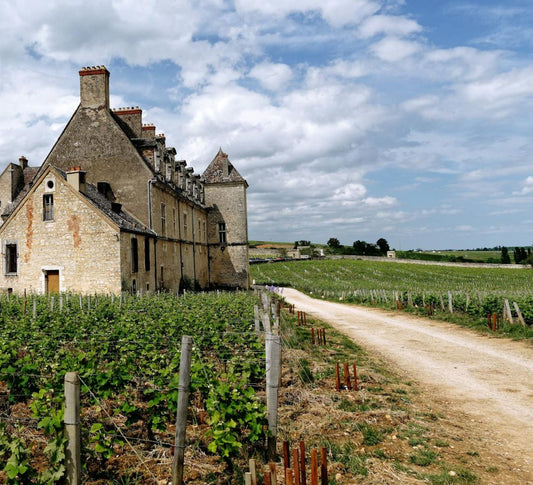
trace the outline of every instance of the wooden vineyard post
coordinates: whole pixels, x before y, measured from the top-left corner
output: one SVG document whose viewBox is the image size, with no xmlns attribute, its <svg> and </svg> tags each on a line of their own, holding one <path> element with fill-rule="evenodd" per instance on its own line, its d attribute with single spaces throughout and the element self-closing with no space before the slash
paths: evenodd
<svg viewBox="0 0 533 485">
<path fill-rule="evenodd" d="M 65 451 L 66 473 L 66 481 L 68 485 L 77 485 L 81 484 L 81 444 L 80 421 L 80 390 L 79 377 L 77 372 L 69 372 L 65 374 L 64 380 L 65 404 L 64 417 L 65 433 L 68 441 L 67 442 Z"/>
<path fill-rule="evenodd" d="M 306 485 L 306 462 L 305 443 L 304 441 L 300 441 L 299 448 L 300 446 L 300 476 L 301 474 L 300 481 L 300 485 Z"/>
<path fill-rule="evenodd" d="M 256 304 L 254 307 L 254 321 L 255 331 L 258 332 L 260 331 L 259 309 L 257 305 Z"/>
<path fill-rule="evenodd" d="M 293 485 L 293 471 L 291 468 L 287 468 L 285 471 L 285 481 L 286 485 Z"/>
<path fill-rule="evenodd" d="M 312 448 L 311 452 L 311 456 L 310 460 L 311 466 L 311 485 L 318 485 L 318 469 L 317 450 Z"/>
<path fill-rule="evenodd" d="M 254 459 L 250 459 L 249 462 L 249 467 L 251 478 L 251 485 L 257 485 L 257 479 L 256 464 L 256 460 Z"/>
<path fill-rule="evenodd" d="M 504 299 L 504 310 L 503 315 L 504 315 L 503 319 L 511 324 L 513 324 L 513 320 L 512 313 L 510 307 L 509 301 L 508 299 Z"/>
<path fill-rule="evenodd" d="M 273 462 L 269 462 L 268 466 L 269 466 L 270 473 L 272 485 L 275 485 L 277 482 L 277 475 L 276 464 Z"/>
<path fill-rule="evenodd" d="M 292 452 L 293 456 L 293 461 L 294 481 L 294 485 L 300 485 L 300 480 L 299 459 L 299 453 L 297 448 L 294 448 Z"/>
<path fill-rule="evenodd" d="M 513 302 L 513 306 L 516 312 L 517 316 L 517 317 L 522 326 L 525 326 L 526 324 L 517 302 Z"/>
<path fill-rule="evenodd" d="M 267 471 L 265 472 L 264 473 L 264 485 L 272 485 L 271 471 Z"/>
<path fill-rule="evenodd" d="M 175 442 L 175 452 L 172 464 L 172 485 L 182 485 L 184 472 L 184 459 L 186 426 L 188 401 L 190 390 L 190 374 L 192 347 L 192 337 L 188 336 L 182 336 L 179 376 L 178 397 Z"/>
<path fill-rule="evenodd" d="M 357 376 L 357 370 L 356 363 L 353 364 L 354 383 L 353 389 L 356 391 L 359 391 L 358 381 Z"/>
<path fill-rule="evenodd" d="M 33 317 L 34 321 L 36 319 L 37 311 L 37 301 L 35 297 L 33 297 Z"/>
<path fill-rule="evenodd" d="M 278 409 L 278 391 L 281 367 L 281 336 L 268 333 L 266 335 L 266 354 L 267 358 L 266 367 L 266 373 L 267 381 L 266 385 L 267 397 L 267 412 L 268 426 L 270 433 L 267 440 L 267 455 L 269 460 L 276 460 L 276 454 L 277 425 Z"/>
<path fill-rule="evenodd" d="M 448 308 L 450 313 L 453 313 L 453 299 L 452 292 L 450 291 L 448 291 Z"/>
<path fill-rule="evenodd" d="M 327 449 L 323 447 L 322 447 L 320 451 L 321 451 L 321 466 L 320 464 L 321 472 L 321 485 L 328 485 L 328 481 L 327 462 Z"/>
<path fill-rule="evenodd" d="M 336 363 L 335 368 L 335 387 L 337 392 L 341 391 L 340 390 L 340 370 L 339 363 Z"/>
<path fill-rule="evenodd" d="M 283 452 L 283 460 L 284 470 L 290 467 L 289 445 L 288 441 L 284 440 L 282 444 Z"/>
<path fill-rule="evenodd" d="M 270 318 L 268 312 L 264 312 L 262 315 L 262 321 L 264 330 L 266 333 L 270 333 L 271 331 L 271 327 Z"/>
<path fill-rule="evenodd" d="M 351 390 L 351 385 L 349 372 L 349 368 L 347 363 L 345 363 L 343 364 L 344 372 L 344 385 L 347 390 Z"/>
<path fill-rule="evenodd" d="M 314 345 L 315 345 L 315 329 L 313 328 L 311 328 L 311 344 Z"/>
</svg>

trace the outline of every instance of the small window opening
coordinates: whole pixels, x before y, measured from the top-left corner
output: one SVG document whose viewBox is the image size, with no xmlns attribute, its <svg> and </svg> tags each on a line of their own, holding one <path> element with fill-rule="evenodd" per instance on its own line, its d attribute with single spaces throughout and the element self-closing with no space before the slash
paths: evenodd
<svg viewBox="0 0 533 485">
<path fill-rule="evenodd" d="M 132 238 L 131 241 L 131 246 L 132 266 L 132 273 L 137 273 L 138 271 L 138 241 L 136 238 Z"/>
<path fill-rule="evenodd" d="M 53 221 L 54 219 L 54 211 L 53 194 L 45 194 L 43 197 L 43 221 Z"/>
<path fill-rule="evenodd" d="M 219 228 L 219 242 L 221 243 L 225 243 L 227 242 L 226 231 L 226 224 L 224 223 L 220 223 L 218 224 Z"/>
<path fill-rule="evenodd" d="M 11 274 L 16 274 L 18 269 L 17 266 L 17 244 L 6 244 L 6 251 L 5 255 L 6 261 L 5 260 L 6 266 L 6 273 Z"/>
</svg>

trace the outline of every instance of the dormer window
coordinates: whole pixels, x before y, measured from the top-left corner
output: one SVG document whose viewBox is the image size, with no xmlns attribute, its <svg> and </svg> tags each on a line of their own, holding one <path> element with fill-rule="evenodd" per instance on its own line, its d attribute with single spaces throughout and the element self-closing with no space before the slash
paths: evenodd
<svg viewBox="0 0 533 485">
<path fill-rule="evenodd" d="M 53 221 L 54 219 L 54 211 L 53 194 L 44 194 L 43 197 L 43 221 Z"/>
<path fill-rule="evenodd" d="M 226 224 L 224 223 L 220 223 L 218 224 L 219 230 L 219 243 L 224 244 L 227 242 L 226 231 Z"/>
</svg>

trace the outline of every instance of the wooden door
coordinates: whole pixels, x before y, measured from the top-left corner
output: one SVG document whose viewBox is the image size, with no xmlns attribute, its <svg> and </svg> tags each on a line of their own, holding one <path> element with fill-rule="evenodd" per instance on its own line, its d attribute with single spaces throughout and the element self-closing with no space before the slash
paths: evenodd
<svg viewBox="0 0 533 485">
<path fill-rule="evenodd" d="M 59 293 L 60 289 L 59 280 L 59 270 L 49 270 L 46 274 L 46 292 L 49 293 Z"/>
</svg>

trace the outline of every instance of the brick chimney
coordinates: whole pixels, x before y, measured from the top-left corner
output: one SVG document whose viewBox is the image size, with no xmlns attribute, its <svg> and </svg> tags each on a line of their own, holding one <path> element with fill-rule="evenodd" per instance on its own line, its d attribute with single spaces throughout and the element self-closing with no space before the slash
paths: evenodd
<svg viewBox="0 0 533 485">
<path fill-rule="evenodd" d="M 22 155 L 22 156 L 19 157 L 19 164 L 23 171 L 28 165 L 28 161 L 26 157 Z"/>
<path fill-rule="evenodd" d="M 80 102 L 82 107 L 87 108 L 104 108 L 109 110 L 109 71 L 103 66 L 93 66 L 91 67 L 84 67 L 79 71 L 80 81 Z"/>
<path fill-rule="evenodd" d="M 81 193 L 86 194 L 86 172 L 81 170 L 80 165 L 76 168 L 72 166 L 68 172 L 67 170 L 67 181 L 73 188 Z"/>
<path fill-rule="evenodd" d="M 145 138 L 155 139 L 156 137 L 156 129 L 155 125 L 151 124 L 143 124 L 142 127 L 142 137 Z"/>
<path fill-rule="evenodd" d="M 118 116 L 119 116 L 122 121 L 128 125 L 133 134 L 135 138 L 143 138 L 142 117 L 142 110 L 137 106 L 135 107 L 126 107 L 115 109 L 113 109 L 113 113 Z M 155 126 L 154 129 L 155 132 Z"/>
</svg>

